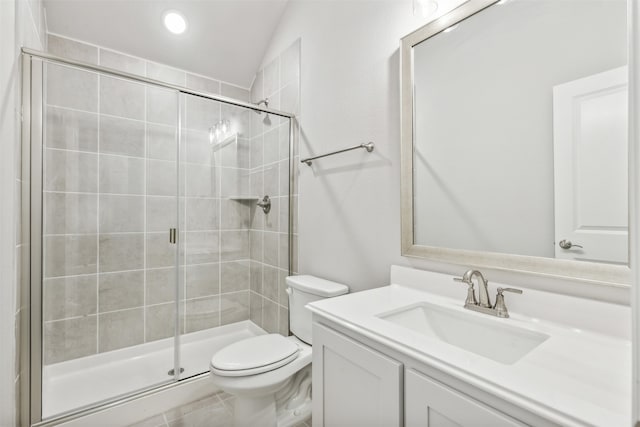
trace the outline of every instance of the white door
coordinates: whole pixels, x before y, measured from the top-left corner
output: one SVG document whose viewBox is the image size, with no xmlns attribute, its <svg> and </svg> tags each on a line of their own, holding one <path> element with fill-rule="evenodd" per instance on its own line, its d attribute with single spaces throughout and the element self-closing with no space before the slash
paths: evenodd
<svg viewBox="0 0 640 427">
<path fill-rule="evenodd" d="M 555 258 L 623 264 L 628 263 L 628 133 L 627 128 L 628 110 L 627 67 L 622 67 L 556 86 L 553 90 L 554 104 L 555 231 Z"/>
</svg>

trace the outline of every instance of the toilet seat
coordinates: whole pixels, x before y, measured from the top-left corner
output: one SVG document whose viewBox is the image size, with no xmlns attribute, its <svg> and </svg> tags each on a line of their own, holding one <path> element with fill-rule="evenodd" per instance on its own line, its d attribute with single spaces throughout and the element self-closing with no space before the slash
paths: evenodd
<svg viewBox="0 0 640 427">
<path fill-rule="evenodd" d="M 210 369 L 212 373 L 222 376 L 245 376 L 254 375 L 274 370 L 289 363 L 297 358 L 301 349 L 296 343 L 278 334 L 267 334 L 239 341 L 224 348 L 213 355 L 210 364 Z"/>
</svg>

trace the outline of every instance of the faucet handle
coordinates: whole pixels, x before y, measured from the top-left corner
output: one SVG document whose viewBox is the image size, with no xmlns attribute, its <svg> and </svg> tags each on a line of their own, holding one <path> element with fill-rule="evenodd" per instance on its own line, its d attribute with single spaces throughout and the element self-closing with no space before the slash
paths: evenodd
<svg viewBox="0 0 640 427">
<path fill-rule="evenodd" d="M 508 318 L 509 314 L 506 305 L 505 305 L 503 292 L 511 292 L 521 294 L 524 292 L 520 289 L 514 288 L 504 288 L 498 287 L 497 289 L 496 302 L 494 306 L 495 311 L 497 316 L 503 318 Z"/>
<path fill-rule="evenodd" d="M 460 282 L 464 283 L 468 285 L 467 296 L 465 302 L 465 306 L 473 305 L 477 305 L 477 301 L 475 296 L 474 285 L 473 281 L 469 280 L 465 280 L 464 278 L 454 278 L 454 281 Z"/>
<path fill-rule="evenodd" d="M 503 295 L 503 292 L 510 292 L 520 294 L 524 293 L 523 292 L 521 289 L 513 288 L 504 288 L 498 287 L 497 290 L 498 295 Z"/>
</svg>

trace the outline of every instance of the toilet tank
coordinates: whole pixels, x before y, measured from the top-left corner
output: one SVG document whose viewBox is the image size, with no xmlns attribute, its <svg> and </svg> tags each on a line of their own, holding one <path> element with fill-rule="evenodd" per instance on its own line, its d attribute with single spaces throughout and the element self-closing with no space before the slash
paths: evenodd
<svg viewBox="0 0 640 427">
<path fill-rule="evenodd" d="M 312 345 L 311 328 L 312 330 L 312 312 L 304 306 L 311 302 L 341 295 L 348 293 L 349 289 L 346 285 L 312 276 L 308 275 L 286 276 L 287 291 L 289 299 L 290 321 L 290 326 L 291 332 L 301 340 Z"/>
</svg>

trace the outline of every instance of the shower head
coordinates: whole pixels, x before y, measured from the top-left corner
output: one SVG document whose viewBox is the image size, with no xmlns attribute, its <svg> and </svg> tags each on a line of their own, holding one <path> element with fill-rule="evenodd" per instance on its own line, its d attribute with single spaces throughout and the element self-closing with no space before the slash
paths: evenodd
<svg viewBox="0 0 640 427">
<path fill-rule="evenodd" d="M 263 103 L 267 109 L 269 105 L 269 100 L 270 99 L 266 98 L 257 102 L 255 105 L 259 106 Z M 271 120 L 268 113 L 266 113 L 263 122 L 266 125 L 271 125 Z M 262 112 L 257 110 L 253 110 L 258 114 L 261 114 Z"/>
<path fill-rule="evenodd" d="M 264 104 L 267 109 L 269 105 L 269 101 L 268 97 L 257 102 L 255 105 L 259 106 L 262 104 Z M 255 110 L 254 110 L 257 114 L 261 114 L 261 111 Z"/>
</svg>

